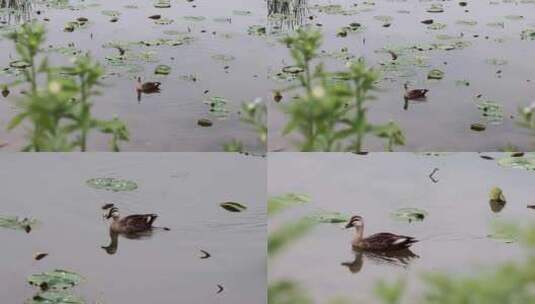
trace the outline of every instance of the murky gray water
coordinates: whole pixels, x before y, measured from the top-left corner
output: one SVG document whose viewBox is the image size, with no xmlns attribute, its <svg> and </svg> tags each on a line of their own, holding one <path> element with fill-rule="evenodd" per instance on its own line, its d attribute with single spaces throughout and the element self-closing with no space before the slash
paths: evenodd
<svg viewBox="0 0 535 304">
<path fill-rule="evenodd" d="M 242 141 L 247 151 L 261 152 L 265 150 L 253 129 L 239 121 L 238 111 L 242 102 L 249 102 L 261 95 L 257 83 L 266 83 L 261 79 L 252 78 L 256 74 L 264 74 L 264 67 L 255 55 L 268 54 L 267 50 L 259 53 L 255 51 L 263 49 L 264 41 L 247 36 L 247 25 L 265 13 L 262 1 L 252 4 L 244 0 L 217 2 L 194 1 L 171 1 L 172 7 L 165 9 L 154 8 L 153 1 L 124 0 L 111 2 L 97 0 L 93 1 L 70 1 L 75 9 L 57 9 L 36 5 L 33 11 L 42 10 L 41 15 L 35 15 L 39 21 L 49 17 L 51 22 L 46 22 L 48 31 L 48 44 L 57 47 L 65 47 L 72 42 L 77 50 L 87 51 L 105 65 L 107 76 L 104 81 L 108 87 L 102 88 L 103 94 L 95 100 L 94 112 L 96 117 L 109 118 L 117 115 L 128 123 L 131 133 L 131 141 L 123 145 L 123 149 L 129 151 L 221 151 L 223 144 L 234 139 Z M 164 38 L 173 40 L 177 36 L 167 30 L 187 33 L 189 28 L 194 41 L 179 46 L 129 47 L 133 54 L 150 53 L 150 61 L 134 60 L 131 72 L 127 72 L 128 67 L 115 67 L 106 63 L 105 57 L 119 55 L 116 49 L 103 47 L 106 43 L 115 42 L 127 43 Z M 5 131 L 8 121 L 16 112 L 12 105 L 3 98 L 0 104 L 0 140 L 10 143 L 6 149 L 18 150 L 23 144 L 24 129 L 20 129 L 9 133 Z M 162 81 L 162 93 L 153 95 L 145 95 L 138 104 L 135 88 L 135 76 L 141 76 L 144 81 Z M 202 102 L 214 96 L 227 98 L 230 115 L 225 119 L 214 118 L 209 112 L 209 107 Z M 0 67 L 6 67 L 15 55 L 11 43 L 0 37 Z M 82 16 L 90 20 L 87 27 L 78 29 L 71 33 L 63 31 L 65 24 Z M 90 150 L 108 150 L 107 139 L 97 135 L 91 137 Z M 161 63 L 172 67 L 171 75 L 163 77 L 154 76 L 154 68 Z M 174 21 L 167 25 L 156 25 L 148 16 L 159 14 Z M 121 12 L 118 23 L 109 23 L 110 17 L 100 13 L 107 10 Z M 212 119 L 215 126 L 208 128 L 197 127 L 197 120 L 204 117 Z M 233 10 L 246 9 L 255 11 L 255 16 L 233 16 Z M 227 63 L 216 60 L 211 56 L 228 54 L 237 58 Z M 205 22 L 187 21 L 184 16 L 206 16 Z M 220 23 L 212 20 L 217 17 L 232 17 L 232 23 Z M 54 62 L 65 62 L 68 57 L 53 52 Z M 14 79 L 0 74 L 0 83 Z M 183 80 L 183 77 L 194 75 L 198 81 Z M 124 8 L 128 5 L 134 5 L 139 8 Z M 11 94 L 10 99 L 16 98 L 16 94 Z"/>
<path fill-rule="evenodd" d="M 509 244 L 485 237 L 492 232 L 491 225 L 494 220 L 521 222 L 534 220 L 535 211 L 525 208 L 527 204 L 533 203 L 532 186 L 535 181 L 535 175 L 528 171 L 498 167 L 496 161 L 481 159 L 476 153 L 461 153 L 435 157 L 404 153 L 377 153 L 364 156 L 349 154 L 304 154 L 281 153 L 269 156 L 268 193 L 274 195 L 290 192 L 309 194 L 313 199 L 309 206 L 293 208 L 284 214 L 270 219 L 269 228 L 270 232 L 283 223 L 321 209 L 361 215 L 365 222 L 364 236 L 379 232 L 389 232 L 408 235 L 422 240 L 411 247 L 413 253 L 419 256 L 403 268 L 400 262 L 390 263 L 365 255 L 359 260 L 352 251 L 350 244 L 354 231 L 342 229 L 340 225 L 322 224 L 269 262 L 269 281 L 285 278 L 297 280 L 320 304 L 337 296 L 344 296 L 358 303 L 375 303 L 373 288 L 379 279 L 409 278 L 409 293 L 415 293 L 423 286 L 419 276 L 426 271 L 443 271 L 455 274 L 467 274 L 490 265 L 523 257 L 522 250 L 518 244 Z M 391 217 L 391 212 L 404 207 L 422 208 L 429 213 L 423 222 L 398 222 Z M 508 203 L 500 213 L 493 213 L 489 206 L 488 193 L 493 186 L 502 187 Z M 439 183 L 432 183 L 428 176 L 434 168 L 440 169 L 435 175 Z M 340 265 L 348 262 L 351 267 Z"/>
<path fill-rule="evenodd" d="M 291 62 L 286 48 L 277 42 L 278 38 L 289 30 L 287 24 L 282 31 L 276 29 L 278 22 L 268 18 L 268 2 L 263 0 L 197 1 L 171 1 L 172 8 L 154 9 L 152 1 L 125 0 L 110 2 L 96 0 L 72 3 L 76 10 L 35 7 L 43 11 L 36 19 L 48 17 L 49 45 L 65 46 L 72 41 L 79 50 L 87 51 L 103 62 L 105 57 L 116 55 L 118 50 L 102 47 L 109 42 L 129 42 L 162 38 L 176 38 L 168 31 L 189 32 L 195 41 L 174 47 L 152 47 L 130 46 L 133 53 L 152 52 L 153 62 L 136 61 L 134 73 L 106 65 L 110 74 L 106 81 L 110 86 L 96 102 L 95 112 L 98 117 L 108 118 L 115 114 L 127 121 L 132 133 L 132 141 L 124 145 L 124 149 L 140 151 L 220 151 L 223 143 L 235 138 L 242 140 L 248 150 L 263 150 L 252 130 L 239 122 L 237 111 L 240 103 L 262 96 L 269 104 L 270 150 L 294 150 L 288 139 L 282 136 L 281 131 L 286 121 L 279 105 L 272 101 L 272 90 L 285 87 L 289 84 L 273 80 L 271 76 Z M 314 21 L 304 18 L 292 25 L 305 21 L 322 25 L 325 51 L 335 52 L 346 46 L 350 54 L 363 57 L 373 66 L 389 61 L 389 55 L 379 51 L 384 47 L 395 48 L 436 43 L 445 44 L 461 41 L 465 47 L 460 49 L 411 52 L 400 61 L 415 56 L 423 59 L 422 67 L 411 67 L 385 75 L 378 98 L 370 108 L 370 121 L 378 123 L 396 120 L 406 132 L 407 144 L 399 150 L 496 151 L 510 143 L 525 150 L 531 147 L 529 134 L 514 124 L 517 107 L 529 105 L 535 98 L 534 63 L 530 56 L 535 50 L 535 41 L 521 39 L 521 30 L 535 29 L 535 4 L 531 1 L 467 1 L 469 6 L 461 7 L 454 1 L 423 1 L 419 0 L 389 1 L 310 0 L 304 2 L 309 8 L 315 5 L 340 4 L 346 9 L 358 13 L 350 15 L 328 15 L 315 9 L 303 10 L 304 16 L 314 16 Z M 225 120 L 216 120 L 213 128 L 201 128 L 196 125 L 197 118 L 211 117 L 203 101 L 212 96 L 221 96 L 230 100 L 231 115 Z M 503 106 L 503 123 L 489 126 L 485 132 L 472 132 L 469 125 L 482 119 L 476 103 L 491 100 Z M 138 75 L 148 79 L 163 81 L 163 93 L 145 97 L 140 104 L 135 100 L 134 79 Z M 408 80 L 412 86 L 431 89 L 426 103 L 410 103 L 408 110 L 403 109 L 403 85 Z M 352 22 L 360 22 L 366 28 L 360 33 L 351 34 L 344 38 L 336 38 L 337 29 Z M 22 144 L 23 129 L 9 133 L 2 131 L 0 138 L 10 143 L 8 149 L 18 149 Z M 72 33 L 62 32 L 65 23 L 81 16 L 89 18 L 89 25 Z M 247 34 L 248 28 L 254 25 L 266 26 L 280 34 L 259 37 Z M 0 42 L 0 66 L 7 65 L 14 53 L 5 39 Z M 5 126 L 15 112 L 9 103 L 1 102 L 0 126 Z M 173 68 L 171 75 L 159 78 L 152 75 L 156 64 L 167 64 Z M 441 81 L 427 81 L 428 70 L 441 69 L 446 75 Z M 447 27 L 432 31 L 419 21 L 431 18 Z M 167 25 L 157 25 L 147 16 L 158 14 L 175 22 Z M 381 151 L 384 144 L 370 137 L 365 148 L 372 151 Z M 92 149 L 106 150 L 106 139 L 92 136 Z M 329 69 L 335 70 L 343 67 L 343 59 L 325 58 Z M 118 23 L 109 23 L 109 17 L 102 14 L 107 9 L 121 12 Z M 444 4 L 444 13 L 429 13 L 425 10 L 434 3 Z M 488 64 L 486 59 L 505 59 L 507 64 L 499 66 Z M 377 15 L 391 18 L 390 27 L 383 27 L 384 22 L 377 20 Z M 214 59 L 213 55 L 231 55 L 235 60 L 223 61 Z M 203 20 L 193 21 L 185 16 L 201 16 Z M 456 81 L 469 81 L 470 86 L 459 86 Z M 235 10 L 249 11 L 250 15 L 238 15 Z M 197 82 L 182 79 L 193 74 Z M 285 94 L 284 103 L 290 101 L 290 94 Z M 466 21 L 475 21 L 476 25 L 467 25 Z M 124 8 L 132 4 L 139 8 Z M 0 76 L 0 82 L 5 81 L 5 76 Z"/>
<path fill-rule="evenodd" d="M 266 267 L 265 163 L 264 159 L 230 154 L 192 154 L 38 154 L 5 154 L 0 157 L 0 163 L 3 169 L 0 178 L 4 190 L 0 207 L 0 214 L 36 218 L 42 223 L 30 233 L 5 229 L 0 229 L 3 256 L 0 260 L 0 297 L 3 303 L 22 303 L 36 292 L 25 280 L 29 275 L 60 268 L 78 272 L 87 280 L 73 290 L 91 303 L 265 303 Z M 120 238 L 116 254 L 108 255 L 101 247 L 109 244 L 108 225 L 103 221 L 101 205 L 114 201 L 123 215 L 137 213 L 158 213 L 155 225 L 169 227 L 172 231 L 155 231 L 151 238 L 135 240 Z M 136 181 L 140 187 L 132 192 L 111 192 L 90 188 L 84 183 L 87 179 L 101 176 L 119 177 Z M 230 213 L 218 206 L 222 201 L 236 201 L 248 205 L 248 211 L 241 213 Z M 40 261 L 34 261 L 32 255 L 39 251 L 49 252 L 49 256 Z M 202 261 L 200 249 L 208 251 L 213 257 Z M 224 291 L 216 295 L 218 283 L 224 287 Z"/>
</svg>

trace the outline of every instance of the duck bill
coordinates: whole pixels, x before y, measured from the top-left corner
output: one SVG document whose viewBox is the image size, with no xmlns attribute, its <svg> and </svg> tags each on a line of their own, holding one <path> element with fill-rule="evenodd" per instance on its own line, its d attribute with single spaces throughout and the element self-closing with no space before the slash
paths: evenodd
<svg viewBox="0 0 535 304">
<path fill-rule="evenodd" d="M 353 224 L 351 223 L 349 223 L 345 225 L 345 229 L 348 229 L 353 227 Z"/>
</svg>

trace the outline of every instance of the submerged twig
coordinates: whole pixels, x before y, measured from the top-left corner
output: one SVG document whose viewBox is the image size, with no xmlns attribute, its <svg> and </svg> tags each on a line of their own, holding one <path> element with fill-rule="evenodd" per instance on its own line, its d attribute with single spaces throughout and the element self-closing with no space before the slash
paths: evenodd
<svg viewBox="0 0 535 304">
<path fill-rule="evenodd" d="M 435 178 L 434 177 L 435 173 L 439 171 L 439 169 L 438 168 L 434 168 L 432 172 L 429 175 L 430 180 L 434 183 L 438 183 L 439 180 Z"/>
</svg>

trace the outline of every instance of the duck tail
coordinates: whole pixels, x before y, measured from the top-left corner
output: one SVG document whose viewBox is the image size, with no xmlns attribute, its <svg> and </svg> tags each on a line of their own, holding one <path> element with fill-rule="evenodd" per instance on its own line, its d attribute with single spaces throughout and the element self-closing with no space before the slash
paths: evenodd
<svg viewBox="0 0 535 304">
<path fill-rule="evenodd" d="M 156 214 L 149 214 L 148 217 L 148 223 L 151 227 L 152 225 L 157 218 L 159 216 Z"/>
</svg>

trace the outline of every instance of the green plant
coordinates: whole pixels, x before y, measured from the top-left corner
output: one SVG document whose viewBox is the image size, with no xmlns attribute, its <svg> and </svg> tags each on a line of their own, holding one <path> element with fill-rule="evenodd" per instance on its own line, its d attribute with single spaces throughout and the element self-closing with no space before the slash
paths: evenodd
<svg viewBox="0 0 535 304">
<path fill-rule="evenodd" d="M 13 129 L 25 121 L 29 121 L 31 128 L 28 137 L 29 142 L 22 151 L 71 151 L 78 148 L 82 151 L 86 151 L 88 134 L 94 129 L 112 135 L 111 146 L 113 151 L 119 151 L 119 141 L 128 141 L 128 131 L 125 124 L 117 118 L 107 121 L 94 118 L 91 113 L 92 103 L 91 98 L 100 93 L 95 89 L 100 85 L 99 80 L 103 73 L 102 67 L 87 55 L 77 57 L 71 66 L 57 67 L 50 66 L 46 57 L 37 65 L 37 58 L 40 53 L 40 47 L 45 41 L 45 30 L 42 25 L 35 23 L 28 23 L 21 26 L 20 29 L 7 36 L 15 43 L 16 50 L 21 60 L 28 66 L 23 71 L 23 80 L 14 84 L 24 83 L 31 88 L 17 104 L 20 111 L 10 122 L 7 129 Z"/>
<path fill-rule="evenodd" d="M 301 151 L 347 151 L 362 152 L 365 135 L 370 134 L 386 139 L 385 149 L 391 151 L 395 145 L 403 145 L 405 140 L 402 130 L 393 122 L 383 125 L 374 125 L 369 122 L 367 116 L 367 102 L 374 99 L 371 93 L 376 89 L 375 84 L 378 78 L 378 73 L 367 67 L 364 62 L 360 60 L 348 63 L 347 71 L 331 73 L 325 71 L 321 62 L 313 67 L 313 61 L 317 59 L 321 42 L 321 35 L 318 31 L 301 29 L 297 33 L 282 40 L 288 46 L 291 55 L 295 62 L 295 70 L 297 74 L 298 86 L 287 88 L 291 90 L 299 88 L 303 91 L 290 104 L 285 107 L 285 111 L 289 118 L 283 132 L 284 136 L 296 131 L 301 135 L 302 141 L 296 143 Z"/>
<path fill-rule="evenodd" d="M 520 109 L 519 111 L 520 119 L 518 122 L 519 125 L 531 131 L 534 137 L 535 135 L 535 102 L 528 106 Z"/>
<path fill-rule="evenodd" d="M 498 304 L 507 303 L 514 304 L 535 303 L 535 294 L 532 289 L 535 284 L 535 227 L 532 223 L 531 227 L 520 228 L 516 225 L 500 225 L 494 229 L 505 231 L 509 234 L 514 235 L 526 246 L 528 255 L 524 261 L 513 261 L 504 263 L 472 275 L 461 277 L 437 272 L 424 274 L 423 278 L 425 285 L 421 299 L 415 303 L 426 304 L 442 304 L 473 303 Z M 403 281 L 399 281 L 392 284 L 382 282 L 377 286 L 376 291 L 379 298 L 384 304 L 397 304 L 401 302 L 405 290 Z"/>
<path fill-rule="evenodd" d="M 261 101 L 261 99 L 256 99 L 255 101 L 247 103 L 243 103 L 241 107 L 241 116 L 240 120 L 244 123 L 254 128 L 257 134 L 259 141 L 265 148 L 267 141 L 268 130 L 267 125 L 267 108 L 266 104 Z M 233 139 L 232 141 L 224 144 L 223 148 L 225 152 L 244 152 L 243 144 L 239 140 Z"/>
</svg>

